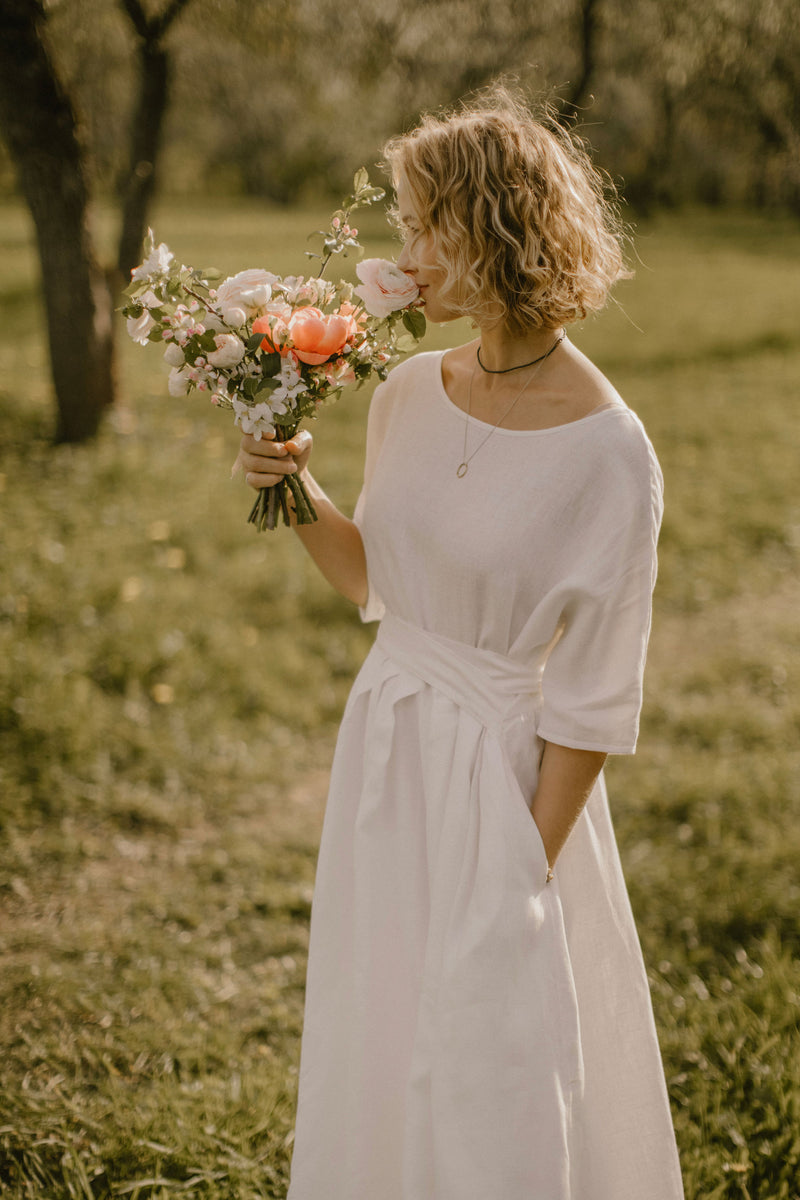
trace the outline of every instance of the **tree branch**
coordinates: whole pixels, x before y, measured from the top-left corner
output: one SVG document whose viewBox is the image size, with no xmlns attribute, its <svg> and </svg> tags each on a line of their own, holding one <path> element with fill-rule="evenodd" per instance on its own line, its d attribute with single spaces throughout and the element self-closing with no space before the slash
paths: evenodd
<svg viewBox="0 0 800 1200">
<path fill-rule="evenodd" d="M 191 0 L 170 0 L 160 15 L 150 18 L 146 14 L 140 0 L 120 0 L 121 5 L 127 14 L 136 32 L 142 40 L 149 44 L 158 44 L 174 21 Z"/>
<path fill-rule="evenodd" d="M 191 0 L 171 0 L 160 17 L 156 18 L 153 24 L 157 30 L 157 37 L 160 39 L 167 31 L 173 22 Z"/>
<path fill-rule="evenodd" d="M 121 5 L 127 14 L 136 32 L 142 40 L 146 41 L 150 40 L 151 34 L 151 25 L 139 0 L 120 0 Z"/>
</svg>

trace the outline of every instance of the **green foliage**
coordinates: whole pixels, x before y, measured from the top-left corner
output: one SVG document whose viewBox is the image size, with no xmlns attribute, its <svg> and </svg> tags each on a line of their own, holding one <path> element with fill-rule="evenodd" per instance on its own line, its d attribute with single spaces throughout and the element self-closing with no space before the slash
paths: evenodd
<svg viewBox="0 0 800 1200">
<path fill-rule="evenodd" d="M 171 57 L 173 92 L 164 137 L 162 184 L 172 195 L 245 194 L 284 203 L 349 187 L 354 163 L 373 163 L 385 139 L 410 126 L 420 112 L 452 104 L 503 72 L 518 76 L 536 95 L 574 103 L 601 164 L 640 206 L 671 205 L 688 200 L 712 204 L 741 203 L 798 211 L 797 135 L 799 104 L 800 29 L 794 0 L 639 0 L 634 7 L 622 0 L 547 0 L 533 5 L 513 0 L 404 0 L 403 5 L 353 0 L 345 12 L 337 0 L 301 4 L 280 0 L 191 0 L 164 40 Z M 122 5 L 103 0 L 66 0 L 47 6 L 48 42 L 83 120 L 99 183 L 111 194 L 128 169 L 130 120 L 136 91 L 136 40 Z M 0 150 L 0 185 L 12 182 Z"/>
<path fill-rule="evenodd" d="M 0 1045 L 0 1186 L 10 1199 L 110 1196 L 243 1200 L 286 1195 L 310 902 L 328 762 L 342 705 L 373 632 L 322 582 L 289 532 L 259 538 L 245 523 L 251 492 L 228 476 L 239 443 L 236 429 L 201 396 L 169 398 L 159 355 L 125 343 L 119 367 L 128 398 L 91 447 L 53 447 L 48 440 L 49 398 L 30 231 L 18 209 L 6 209 L 0 219 L 4 261 L 0 485 L 3 549 L 0 583 Z M 618 837 L 650 976 L 689 1200 L 797 1200 L 800 1174 L 800 883 L 800 700 L 796 384 L 800 347 L 790 293 L 797 276 L 800 234 L 787 223 L 692 217 L 663 219 L 640 232 L 638 276 L 620 290 L 621 306 L 573 334 L 644 419 L 664 466 L 667 505 L 642 733 L 636 757 L 611 760 L 607 772 Z M 296 248 L 321 217 L 227 206 L 206 212 L 165 207 L 155 225 L 183 261 L 201 261 L 212 251 L 227 273 L 256 263 L 283 273 L 296 266 Z M 316 472 L 337 504 L 351 511 L 359 489 L 368 390 L 350 389 L 314 429 Z M 428 333 L 431 348 L 471 335 L 467 325 Z"/>
<path fill-rule="evenodd" d="M 414 338 L 419 340 L 424 337 L 426 330 L 426 319 L 424 314 L 420 309 L 410 310 L 403 313 L 403 324 L 412 336 Z"/>
</svg>

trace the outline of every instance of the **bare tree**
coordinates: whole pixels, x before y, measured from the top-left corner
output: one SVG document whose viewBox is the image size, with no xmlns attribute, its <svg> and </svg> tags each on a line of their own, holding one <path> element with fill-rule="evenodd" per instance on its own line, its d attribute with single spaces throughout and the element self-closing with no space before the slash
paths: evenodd
<svg viewBox="0 0 800 1200">
<path fill-rule="evenodd" d="M 34 219 L 40 257 L 52 369 L 58 408 L 57 441 L 80 441 L 94 435 L 103 410 L 114 398 L 112 300 L 105 276 L 97 263 L 87 221 L 88 191 L 84 160 L 71 100 L 61 86 L 43 37 L 45 14 L 40 0 L 5 0 L 0 9 L 0 109 L 10 150 L 17 164 L 20 184 Z"/>
<path fill-rule="evenodd" d="M 170 58 L 164 43 L 165 34 L 189 0 L 171 0 L 161 14 L 149 18 L 139 0 L 120 0 L 139 39 L 139 92 L 136 108 L 131 122 L 129 167 L 122 191 L 122 219 L 118 258 L 118 268 L 123 278 L 129 279 L 131 269 L 138 263 L 143 239 L 147 226 L 147 215 L 157 182 L 157 164 L 165 115 L 169 99 L 170 77 Z"/>
<path fill-rule="evenodd" d="M 119 274 L 102 270 L 97 260 L 88 224 L 89 187 L 87 161 L 72 99 L 63 85 L 47 44 L 45 8 L 41 0 L 4 0 L 0 8 L 0 110 L 10 151 L 17 165 L 21 187 L 34 219 L 40 258 L 57 413 L 56 441 L 83 442 L 97 432 L 103 412 L 115 399 L 113 303 Z M 138 260 L 156 180 L 156 165 L 169 93 L 169 58 L 162 39 L 189 0 L 170 0 L 159 16 L 147 16 L 139 0 L 120 0 L 139 38 L 139 97 L 131 122 L 129 169 L 123 186 L 123 211 L 117 270 L 125 279 Z"/>
</svg>

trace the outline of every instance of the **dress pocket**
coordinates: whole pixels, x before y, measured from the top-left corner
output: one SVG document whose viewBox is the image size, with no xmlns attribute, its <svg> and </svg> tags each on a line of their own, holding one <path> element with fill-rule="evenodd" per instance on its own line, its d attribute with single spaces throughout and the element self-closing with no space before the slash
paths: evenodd
<svg viewBox="0 0 800 1200">
<path fill-rule="evenodd" d="M 507 795 L 506 799 L 509 812 L 509 820 L 512 825 L 511 832 L 522 858 L 528 881 L 533 883 L 537 891 L 546 884 L 549 865 L 543 839 L 513 768 L 508 763 L 507 780 Z"/>
<path fill-rule="evenodd" d="M 538 765 L 543 743 L 537 736 L 535 722 L 526 716 L 507 724 L 503 731 L 503 747 L 506 765 L 507 787 L 506 803 L 509 809 L 509 823 L 525 863 L 527 878 L 538 886 L 545 883 L 549 866 L 543 840 L 530 808 L 528 799 L 534 796 L 538 780 Z"/>
</svg>

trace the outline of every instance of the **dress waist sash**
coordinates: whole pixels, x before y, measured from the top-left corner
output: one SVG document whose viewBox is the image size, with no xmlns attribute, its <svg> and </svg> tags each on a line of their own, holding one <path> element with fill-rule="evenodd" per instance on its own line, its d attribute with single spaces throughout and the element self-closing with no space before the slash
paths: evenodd
<svg viewBox="0 0 800 1200">
<path fill-rule="evenodd" d="M 511 718 L 526 715 L 534 716 L 541 709 L 543 664 L 532 664 L 435 634 L 387 613 L 380 623 L 375 646 L 396 664 L 450 698 L 460 707 L 468 711 L 487 727 L 499 727 Z"/>
</svg>

